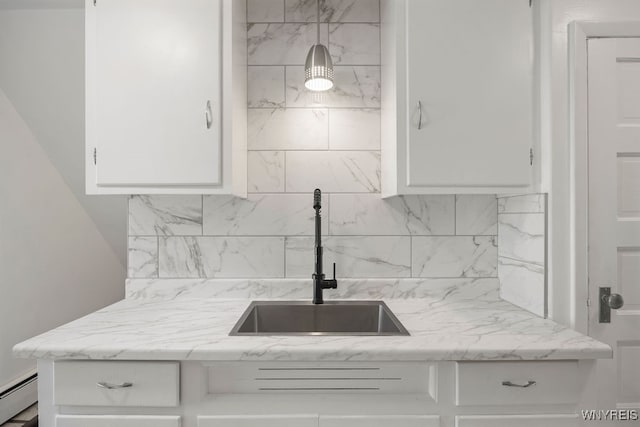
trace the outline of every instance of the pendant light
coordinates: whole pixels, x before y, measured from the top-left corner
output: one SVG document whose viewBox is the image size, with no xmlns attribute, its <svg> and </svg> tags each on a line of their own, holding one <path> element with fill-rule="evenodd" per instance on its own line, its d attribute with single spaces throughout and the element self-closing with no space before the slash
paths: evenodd
<svg viewBox="0 0 640 427">
<path fill-rule="evenodd" d="M 305 66 L 305 87 L 312 91 L 325 91 L 333 88 L 334 73 L 332 61 L 328 49 L 320 43 L 320 11 L 319 0 L 317 0 L 317 44 L 312 46 L 307 56 Z"/>
</svg>

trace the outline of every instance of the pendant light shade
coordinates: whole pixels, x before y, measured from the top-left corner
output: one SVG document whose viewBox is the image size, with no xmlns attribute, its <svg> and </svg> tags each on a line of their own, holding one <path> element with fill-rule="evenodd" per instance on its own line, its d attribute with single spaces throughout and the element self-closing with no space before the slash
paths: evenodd
<svg viewBox="0 0 640 427">
<path fill-rule="evenodd" d="M 307 56 L 305 66 L 305 87 L 310 90 L 315 91 L 325 91 L 330 89 L 333 87 L 334 73 L 332 61 L 328 50 L 323 44 L 317 44 L 312 46 Z"/>
<path fill-rule="evenodd" d="M 308 90 L 315 91 L 325 91 L 331 89 L 334 84 L 334 72 L 331 57 L 327 48 L 320 43 L 320 5 L 319 0 L 316 1 L 317 11 L 317 43 L 311 47 L 306 59 L 305 66 L 305 86 Z"/>
</svg>

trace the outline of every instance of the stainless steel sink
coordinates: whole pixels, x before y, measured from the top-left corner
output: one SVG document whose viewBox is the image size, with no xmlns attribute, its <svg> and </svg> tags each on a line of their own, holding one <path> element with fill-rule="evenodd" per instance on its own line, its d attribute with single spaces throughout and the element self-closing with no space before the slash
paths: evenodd
<svg viewBox="0 0 640 427">
<path fill-rule="evenodd" d="M 407 331 L 383 301 L 332 301 L 321 304 L 299 301 L 253 301 L 233 328 L 229 335 L 371 335 L 378 336 L 401 335 L 410 335 Z"/>
</svg>

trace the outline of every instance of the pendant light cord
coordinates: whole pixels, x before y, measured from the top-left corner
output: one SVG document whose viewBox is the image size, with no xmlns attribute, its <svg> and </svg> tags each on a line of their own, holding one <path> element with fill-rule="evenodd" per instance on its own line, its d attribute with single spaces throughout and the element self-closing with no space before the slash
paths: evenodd
<svg viewBox="0 0 640 427">
<path fill-rule="evenodd" d="M 317 44 L 320 44 L 320 6 L 319 4 L 320 0 L 317 0 Z"/>
</svg>

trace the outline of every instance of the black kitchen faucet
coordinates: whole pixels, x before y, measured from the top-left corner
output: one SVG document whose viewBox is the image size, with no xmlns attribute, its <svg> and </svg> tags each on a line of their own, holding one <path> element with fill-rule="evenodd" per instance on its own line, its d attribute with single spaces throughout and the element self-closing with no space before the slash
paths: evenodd
<svg viewBox="0 0 640 427">
<path fill-rule="evenodd" d="M 321 217 L 320 213 L 321 207 L 321 190 L 317 188 L 314 192 L 314 200 L 313 207 L 315 211 L 315 270 L 312 276 L 313 280 L 313 304 L 323 304 L 323 289 L 337 289 L 337 281 L 335 277 L 336 269 L 336 264 L 333 262 L 333 279 L 325 279 L 325 276 L 323 272 L 323 250 L 321 240 Z"/>
</svg>

